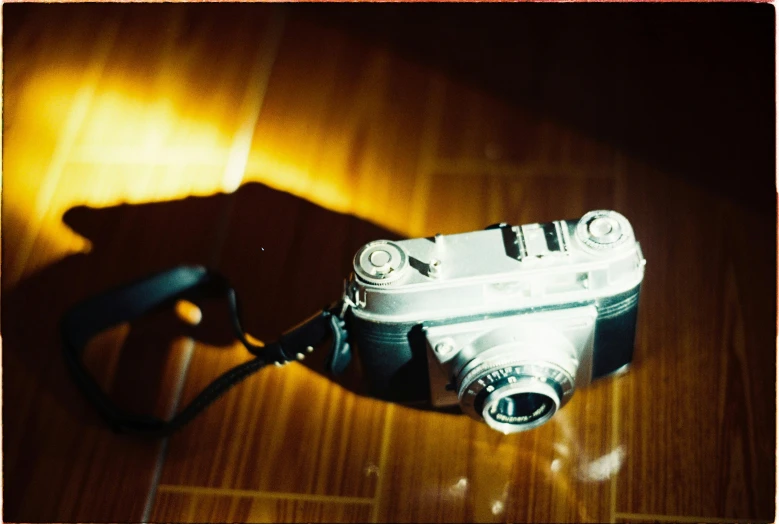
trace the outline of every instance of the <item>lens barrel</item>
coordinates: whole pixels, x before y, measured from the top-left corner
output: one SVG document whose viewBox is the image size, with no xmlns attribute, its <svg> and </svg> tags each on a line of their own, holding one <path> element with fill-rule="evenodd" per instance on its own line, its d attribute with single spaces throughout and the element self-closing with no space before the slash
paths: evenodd
<svg viewBox="0 0 779 524">
<path fill-rule="evenodd" d="M 508 434 L 532 429 L 548 421 L 572 395 L 574 388 L 574 378 L 564 369 L 549 362 L 491 362 L 489 360 L 466 369 L 458 390 L 458 397 L 463 411 L 475 418 L 484 420 L 493 429 Z"/>
</svg>

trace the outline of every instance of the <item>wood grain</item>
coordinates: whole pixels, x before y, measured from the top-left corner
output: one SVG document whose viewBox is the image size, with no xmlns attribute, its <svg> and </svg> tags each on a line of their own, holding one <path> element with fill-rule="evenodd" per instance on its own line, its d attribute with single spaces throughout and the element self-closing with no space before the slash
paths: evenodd
<svg viewBox="0 0 779 524">
<path fill-rule="evenodd" d="M 610 383 L 604 382 L 593 389 L 581 392 L 553 422 L 533 432 L 504 436 L 479 423 L 461 416 L 421 413 L 404 408 L 395 408 L 393 412 L 387 457 L 388 470 L 379 495 L 378 521 L 413 522 L 432 520 L 451 522 L 535 521 L 539 520 L 601 522 L 610 518 L 610 474 L 608 467 L 612 462 L 618 468 L 624 458 L 624 446 L 611 440 L 613 423 L 610 414 L 615 408 Z"/>
<path fill-rule="evenodd" d="M 173 437 L 161 480 L 165 484 L 226 488 L 272 492 L 297 492 L 337 496 L 370 497 L 374 494 L 386 405 L 356 396 L 300 365 L 292 365 L 287 368 L 269 370 L 251 378 L 219 401 L 185 431 Z M 184 401 L 207 385 L 219 371 L 228 369 L 224 363 L 198 355 L 193 363 L 184 394 Z M 212 374 L 206 374 L 203 369 L 210 369 Z"/>
<path fill-rule="evenodd" d="M 3 225 L 6 246 L 3 271 L 3 331 L 6 399 L 18 399 L 5 405 L 3 426 L 15 429 L 4 438 L 4 475 L 10 479 L 4 493 L 6 517 L 19 520 L 141 520 L 148 509 L 162 443 L 110 434 L 74 389 L 60 358 L 57 324 L 65 309 L 79 299 L 133 277 L 177 263 L 180 256 L 206 264 L 214 258 L 216 242 L 209 238 L 219 230 L 220 201 L 201 209 L 209 219 L 196 243 L 186 239 L 193 217 L 135 214 L 124 207 L 95 221 L 92 208 L 74 206 L 101 205 L 149 198 L 155 192 L 157 200 L 198 191 L 197 180 L 206 180 L 210 192 L 220 184 L 213 171 L 181 154 L 173 165 L 154 162 L 155 152 L 143 151 L 144 142 L 159 143 L 159 102 L 175 94 L 161 77 L 169 77 L 174 64 L 181 64 L 181 55 L 157 54 L 158 61 L 147 61 L 149 50 L 164 51 L 178 35 L 174 29 L 184 10 L 148 22 L 150 12 L 97 7 L 86 11 L 62 6 L 18 6 L 9 10 L 6 22 L 20 38 L 5 49 L 9 72 L 5 78 L 6 130 Z M 178 340 L 168 324 L 153 323 L 145 330 L 139 325 L 120 357 L 108 352 L 95 358 L 92 366 L 110 370 L 109 360 L 119 358 L 118 376 L 113 379 L 112 395 L 126 406 L 165 416 L 176 401 L 175 390 L 190 343 Z M 216 109 L 197 115 L 206 122 L 198 126 L 186 121 L 166 135 L 163 150 L 176 152 L 177 143 L 189 147 L 222 116 Z M 205 42 L 202 28 L 215 22 L 202 19 L 191 28 Z M 129 160 L 111 156 L 118 151 L 134 151 Z M 212 77 L 217 94 L 230 86 Z M 265 10 L 253 19 L 260 24 L 269 16 Z M 150 221 L 161 236 L 149 236 Z M 222 115 L 234 113 L 226 104 L 221 109 Z M 117 44 L 117 34 L 131 45 Z"/>
<path fill-rule="evenodd" d="M 244 522 L 367 522 L 370 516 L 370 505 L 341 502 L 333 500 L 324 502 L 255 496 L 235 496 L 215 494 L 194 490 L 190 493 L 186 491 L 168 491 L 161 486 L 154 512 L 150 518 L 154 521 L 202 522 L 219 521 Z"/>
<path fill-rule="evenodd" d="M 417 166 L 426 147 L 425 135 L 431 79 L 430 71 L 381 49 L 362 46 L 358 40 L 326 27 L 322 27 L 306 19 L 292 17 L 285 32 L 254 135 L 244 180 L 260 182 L 274 188 L 302 196 L 333 211 L 350 213 L 396 231 L 407 232 L 406 218 L 415 199 L 414 188 L 419 174 Z"/>
<path fill-rule="evenodd" d="M 695 515 L 741 518 L 770 514 L 773 503 L 772 463 L 759 459 L 775 439 L 773 384 L 775 380 L 775 334 L 766 311 L 760 317 L 746 318 L 741 301 L 768 304 L 775 293 L 774 273 L 775 251 L 769 243 L 756 240 L 772 236 L 770 224 L 746 211 L 714 197 L 705 198 L 692 187 L 656 173 L 643 173 L 637 165 L 630 183 L 642 190 L 630 196 L 627 204 L 634 214 L 634 224 L 645 229 L 645 255 L 674 270 L 647 274 L 642 306 L 647 321 L 638 329 L 637 364 L 625 389 L 627 411 L 626 440 L 635 446 L 634 459 L 623 472 L 630 482 L 620 484 L 619 509 L 630 513 L 683 514 L 681 507 Z M 659 388 L 677 393 L 677 401 L 653 401 L 652 396 Z M 753 285 L 744 287 L 736 283 L 735 260 L 740 259 L 743 280 L 748 278 Z M 658 477 L 677 488 L 657 491 L 650 488 Z M 644 485 L 639 493 L 628 486 Z M 744 235 L 754 239 L 747 248 Z M 667 452 L 677 460 L 664 460 Z M 747 270 L 745 258 L 754 262 Z"/>
<path fill-rule="evenodd" d="M 513 62 L 489 53 L 480 77 L 458 68 L 457 42 L 471 42 L 476 57 L 487 40 L 472 31 L 430 26 L 445 65 L 381 35 L 365 9 L 345 21 L 313 7 L 252 5 L 8 5 L 4 10 L 3 342 L 5 519 L 19 521 L 396 521 L 436 522 L 515 521 L 678 522 L 772 521 L 775 494 L 776 260 L 775 214 L 742 198 L 773 173 L 726 173 L 739 198 L 710 188 L 687 165 L 637 157 L 604 137 L 607 118 L 582 126 L 578 117 L 549 109 L 565 91 L 554 82 L 604 69 L 598 53 L 578 63 L 574 51 L 554 69 L 544 61 L 570 43 L 551 17 L 541 17 L 545 30 L 518 42 Z M 183 430 L 164 442 L 114 434 L 106 429 L 74 388 L 61 362 L 56 323 L 67 308 L 86 296 L 152 271 L 182 263 L 210 265 L 226 275 L 242 298 L 247 331 L 267 341 L 338 297 L 355 251 L 369 240 L 470 231 L 497 222 L 525 223 L 575 217 L 598 208 L 617 209 L 630 218 L 648 261 L 633 366 L 629 372 L 582 389 L 551 422 L 527 433 L 504 436 L 467 417 L 416 410 L 368 398 L 357 365 L 338 380 L 320 373 L 322 350 L 303 363 L 264 370 L 225 395 Z M 226 369 L 250 358 L 228 332 L 224 304 L 202 301 L 203 323 L 186 326 L 171 310 L 95 338 L 86 353 L 88 364 L 112 396 L 129 409 L 168 416 Z M 518 83 L 549 95 L 505 97 L 505 85 L 491 88 L 482 81 L 511 62 Z M 636 79 L 627 75 L 616 88 L 638 121 L 647 122 L 659 101 L 631 97 Z M 679 54 L 671 70 L 718 64 L 719 56 L 698 49 Z M 654 21 L 628 38 L 651 59 Z M 417 27 L 402 6 L 379 7 L 397 27 Z M 663 149 L 680 139 L 670 127 L 640 150 Z M 772 130 L 758 124 L 744 131 L 744 141 L 760 145 Z M 738 121 L 735 105 L 717 107 L 722 124 Z M 753 111 L 750 78 L 742 78 L 744 111 Z M 753 150 L 734 140 L 733 154 Z"/>
</svg>

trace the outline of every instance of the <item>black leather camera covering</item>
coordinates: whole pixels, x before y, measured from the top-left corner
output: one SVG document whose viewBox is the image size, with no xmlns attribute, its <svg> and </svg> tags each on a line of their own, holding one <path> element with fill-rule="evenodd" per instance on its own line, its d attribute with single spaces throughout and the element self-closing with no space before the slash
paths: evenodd
<svg viewBox="0 0 779 524">
<path fill-rule="evenodd" d="M 384 323 L 365 321 L 351 313 L 347 318 L 347 325 L 361 362 L 367 386 L 373 396 L 385 400 L 404 403 L 423 404 L 429 402 L 429 379 L 426 341 L 422 329 L 426 322 Z M 595 304 L 598 309 L 598 318 L 596 324 L 593 363 L 593 380 L 605 376 L 632 362 L 638 309 L 639 285 L 629 291 L 593 302 L 578 305 Z M 470 318 L 454 318 L 445 322 L 437 321 L 436 325 L 457 323 L 474 319 Z M 500 316 L 522 312 L 503 312 Z M 548 309 L 558 309 L 563 306 L 558 305 Z"/>
</svg>

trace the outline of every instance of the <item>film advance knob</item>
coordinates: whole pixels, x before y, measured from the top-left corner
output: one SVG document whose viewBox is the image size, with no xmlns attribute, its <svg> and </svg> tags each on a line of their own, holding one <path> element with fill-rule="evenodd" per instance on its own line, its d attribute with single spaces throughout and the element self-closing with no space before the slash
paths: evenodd
<svg viewBox="0 0 779 524">
<path fill-rule="evenodd" d="M 395 281 L 401 276 L 408 265 L 408 257 L 404 249 L 397 243 L 385 240 L 380 240 L 369 243 L 361 248 L 355 256 L 354 263 L 355 272 L 359 278 L 369 283 L 377 285 L 385 285 Z"/>
<path fill-rule="evenodd" d="M 584 215 L 577 225 L 576 236 L 584 245 L 592 249 L 598 250 L 614 248 L 624 244 L 632 237 L 632 230 L 626 218 L 617 212 L 604 210 L 590 212 Z"/>
</svg>

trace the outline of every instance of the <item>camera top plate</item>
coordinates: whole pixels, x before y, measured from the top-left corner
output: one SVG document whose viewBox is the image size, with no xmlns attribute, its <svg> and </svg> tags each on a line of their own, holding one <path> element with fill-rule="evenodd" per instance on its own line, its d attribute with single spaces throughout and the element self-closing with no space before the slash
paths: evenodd
<svg viewBox="0 0 779 524">
<path fill-rule="evenodd" d="M 379 241 L 368 244 L 359 250 L 354 259 L 355 272 L 346 287 L 344 297 L 358 317 L 372 320 L 397 322 L 491 313 L 512 309 L 523 309 L 560 304 L 589 302 L 626 291 L 638 285 L 643 279 L 645 260 L 627 219 L 615 211 L 597 210 L 585 214 L 581 219 L 515 226 L 502 225 L 488 230 L 398 241 Z"/>
</svg>

